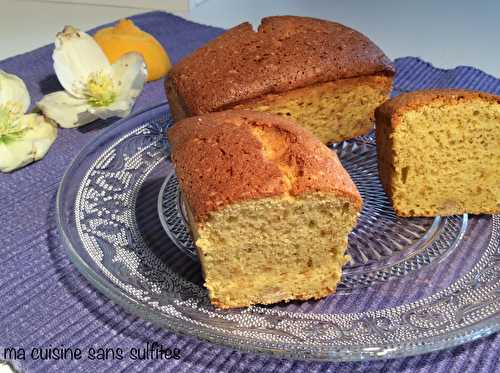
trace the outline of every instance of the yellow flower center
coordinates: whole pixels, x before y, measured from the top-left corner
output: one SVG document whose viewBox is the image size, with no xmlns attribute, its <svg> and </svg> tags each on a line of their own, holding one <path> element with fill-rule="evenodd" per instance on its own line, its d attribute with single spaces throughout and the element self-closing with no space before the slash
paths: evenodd
<svg viewBox="0 0 500 373">
<path fill-rule="evenodd" d="M 87 100 L 90 105 L 96 107 L 103 107 L 108 106 L 114 102 L 117 96 L 113 81 L 111 77 L 107 74 L 100 72 L 91 74 L 85 85 L 85 95 L 87 96 Z"/>
<path fill-rule="evenodd" d="M 22 124 L 21 121 L 16 120 L 22 115 L 21 110 L 21 105 L 16 103 L 8 102 L 5 104 L 0 106 L 0 142 L 7 143 L 17 140 L 21 138 L 23 133 L 27 128 L 27 126 Z"/>
</svg>

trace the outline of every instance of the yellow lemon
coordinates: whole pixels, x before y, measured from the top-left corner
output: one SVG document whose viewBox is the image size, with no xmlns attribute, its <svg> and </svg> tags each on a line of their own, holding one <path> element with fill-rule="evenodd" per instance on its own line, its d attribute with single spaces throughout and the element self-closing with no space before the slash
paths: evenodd
<svg viewBox="0 0 500 373">
<path fill-rule="evenodd" d="M 169 57 L 162 45 L 150 34 L 143 31 L 139 28 L 130 20 L 126 19 L 121 19 L 114 27 L 104 28 L 98 31 L 94 37 L 96 41 L 102 49 L 110 62 L 113 63 L 123 55 L 129 52 L 138 52 L 143 55 L 148 71 L 148 81 L 156 80 L 166 75 L 171 67 L 171 62 Z"/>
</svg>

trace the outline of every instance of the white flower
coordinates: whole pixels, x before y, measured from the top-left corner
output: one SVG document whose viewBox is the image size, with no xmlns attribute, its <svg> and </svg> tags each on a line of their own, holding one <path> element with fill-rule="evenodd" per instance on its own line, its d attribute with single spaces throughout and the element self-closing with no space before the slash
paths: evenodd
<svg viewBox="0 0 500 373">
<path fill-rule="evenodd" d="M 30 97 L 26 86 L 22 80 L 18 77 L 0 70 L 0 172 L 9 172 L 26 165 L 32 162 L 43 158 L 55 140 L 57 135 L 57 127 L 47 121 L 43 116 L 36 114 L 25 114 L 30 104 Z"/>
<path fill-rule="evenodd" d="M 134 52 L 128 53 L 111 65 L 102 50 L 91 36 L 71 26 L 66 26 L 62 32 L 57 34 L 53 56 L 54 68 L 59 81 L 65 90 L 46 95 L 37 105 L 47 117 L 51 118 L 62 127 L 70 128 L 82 126 L 99 118 L 104 119 L 115 116 L 124 117 L 129 115 L 137 97 L 141 92 L 147 77 L 147 70 L 142 55 Z"/>
</svg>

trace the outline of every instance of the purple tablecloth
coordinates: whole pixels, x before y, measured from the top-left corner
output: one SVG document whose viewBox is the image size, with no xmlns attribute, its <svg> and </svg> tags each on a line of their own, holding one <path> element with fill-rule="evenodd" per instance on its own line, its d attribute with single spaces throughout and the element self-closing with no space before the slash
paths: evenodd
<svg viewBox="0 0 500 373">
<path fill-rule="evenodd" d="M 83 145 L 89 142 L 112 121 L 90 124 L 82 129 L 59 130 L 58 139 L 44 160 L 11 174 L 0 174 L 0 335 L 0 359 L 6 347 L 25 348 L 27 356 L 32 347 L 76 346 L 84 349 L 90 346 L 128 349 L 145 346 L 147 342 L 157 341 L 166 346 L 175 346 L 181 350 L 181 359 L 134 361 L 129 359 L 115 360 L 34 361 L 29 358 L 12 362 L 14 366 L 26 371 L 61 372 L 175 371 L 179 372 L 222 371 L 279 372 L 293 370 L 308 372 L 335 371 L 461 372 L 465 371 L 484 372 L 494 371 L 500 360 L 500 335 L 495 335 L 452 349 L 410 358 L 358 363 L 317 363 L 271 358 L 236 351 L 167 332 L 129 314 L 96 291 L 79 273 L 69 260 L 57 231 L 55 215 L 55 200 L 57 188 L 64 170 Z M 500 80 L 471 67 L 460 67 L 450 70 L 438 69 L 417 58 L 405 57 L 396 60 L 397 73 L 395 84 L 395 93 L 430 87 L 458 87 L 476 89 L 500 94 Z M 153 12 L 132 17 L 139 27 L 155 35 L 166 48 L 174 62 L 184 55 L 219 34 L 222 30 L 193 23 L 162 12 Z M 61 89 L 53 72 L 51 56 L 53 46 L 49 46 L 0 62 L 0 68 L 23 78 L 27 84 L 34 103 L 46 93 Z M 136 112 L 165 101 L 161 80 L 146 86 L 134 109 Z"/>
</svg>

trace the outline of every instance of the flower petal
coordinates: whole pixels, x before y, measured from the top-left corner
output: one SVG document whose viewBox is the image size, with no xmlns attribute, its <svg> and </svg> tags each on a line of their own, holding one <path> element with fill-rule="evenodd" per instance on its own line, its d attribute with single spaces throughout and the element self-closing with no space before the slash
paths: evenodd
<svg viewBox="0 0 500 373">
<path fill-rule="evenodd" d="M 45 96 L 36 104 L 44 114 L 47 117 L 53 120 L 62 127 L 69 128 L 79 127 L 89 123 L 97 119 L 98 117 L 89 111 L 90 107 L 85 99 L 76 98 L 63 91 L 58 91 Z"/>
<path fill-rule="evenodd" d="M 57 127 L 45 120 L 43 116 L 36 114 L 28 114 L 20 117 L 18 120 L 23 122 L 22 125 L 28 128 L 22 135 L 21 139 L 7 142 L 0 141 L 0 172 L 10 172 L 44 157 L 55 140 L 57 136 Z"/>
<path fill-rule="evenodd" d="M 91 36 L 71 26 L 66 26 L 62 32 L 57 34 L 55 45 L 55 49 L 53 53 L 54 69 L 59 81 L 66 91 L 77 97 L 82 98 L 84 97 L 83 91 L 84 85 L 88 78 L 92 73 L 103 72 L 107 74 L 111 74 L 111 66 L 107 58 L 102 50 Z"/>
<path fill-rule="evenodd" d="M 22 167 L 32 162 L 33 158 L 32 154 L 33 150 L 30 143 L 25 141 L 15 141 L 17 142 L 7 143 L 0 142 L 0 172 L 10 172 L 14 170 Z"/>
<path fill-rule="evenodd" d="M 118 117 L 123 118 L 127 117 L 130 113 L 132 109 L 134 102 L 133 100 L 124 99 L 122 100 L 116 101 L 112 104 L 106 107 L 91 107 L 89 111 L 93 114 L 102 119 L 107 119 L 111 117 Z"/>
<path fill-rule="evenodd" d="M 9 74 L 1 70 L 0 71 L 0 106 L 7 105 L 14 105 L 18 106 L 17 110 L 17 114 L 21 115 L 25 113 L 28 109 L 30 105 L 30 96 L 26 86 L 23 80 L 17 76 L 12 74 Z"/>
<path fill-rule="evenodd" d="M 30 128 L 24 135 L 23 138 L 26 141 L 31 141 L 33 148 L 33 152 L 34 160 L 38 160 L 44 157 L 50 147 L 54 142 L 57 136 L 57 127 L 41 115 L 35 114 L 27 114 L 20 118 L 21 121 L 26 121 Z"/>
<path fill-rule="evenodd" d="M 147 67 L 141 54 L 134 52 L 130 52 L 119 58 L 112 66 L 114 82 L 118 90 L 118 100 L 123 99 L 127 99 L 132 100 L 132 104 L 142 91 L 147 78 Z"/>
</svg>

